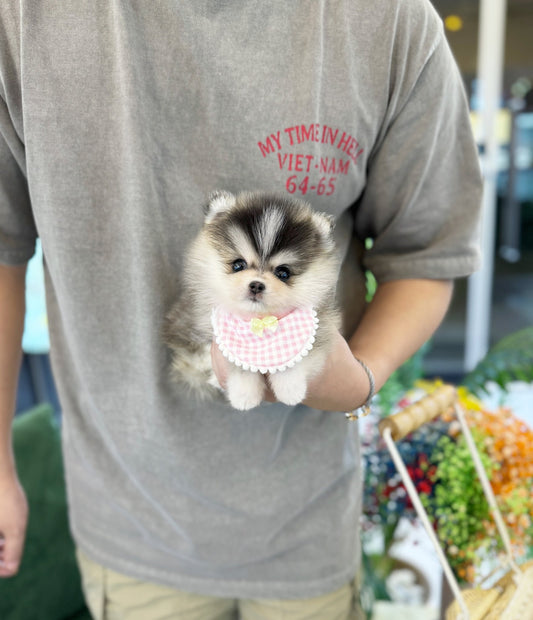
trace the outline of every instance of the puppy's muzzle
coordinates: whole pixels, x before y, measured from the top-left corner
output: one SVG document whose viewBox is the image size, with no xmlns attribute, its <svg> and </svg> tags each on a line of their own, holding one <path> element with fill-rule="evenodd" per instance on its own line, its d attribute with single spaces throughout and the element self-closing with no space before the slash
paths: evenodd
<svg viewBox="0 0 533 620">
<path fill-rule="evenodd" d="M 257 299 L 261 298 L 262 294 L 266 288 L 265 284 L 259 281 L 253 281 L 249 283 L 249 296 L 253 299 Z"/>
</svg>

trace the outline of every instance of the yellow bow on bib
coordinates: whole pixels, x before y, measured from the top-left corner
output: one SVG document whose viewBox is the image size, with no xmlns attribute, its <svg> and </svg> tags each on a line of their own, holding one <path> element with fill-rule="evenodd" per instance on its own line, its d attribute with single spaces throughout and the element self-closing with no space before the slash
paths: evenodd
<svg viewBox="0 0 533 620">
<path fill-rule="evenodd" d="M 263 318 L 254 318 L 250 320 L 250 325 L 251 332 L 260 337 L 263 337 L 263 333 L 265 329 L 275 332 L 278 326 L 278 319 L 274 316 L 270 315 Z"/>
</svg>

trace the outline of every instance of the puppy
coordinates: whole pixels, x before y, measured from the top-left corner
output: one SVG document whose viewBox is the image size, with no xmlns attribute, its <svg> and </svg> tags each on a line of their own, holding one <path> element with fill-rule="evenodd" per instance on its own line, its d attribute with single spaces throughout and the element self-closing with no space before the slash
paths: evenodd
<svg viewBox="0 0 533 620">
<path fill-rule="evenodd" d="M 216 192 L 210 196 L 203 227 L 186 254 L 179 299 L 165 319 L 165 340 L 171 351 L 173 379 L 201 396 L 215 395 L 219 388 L 212 369 L 210 352 L 213 339 L 231 364 L 227 382 L 227 396 L 234 409 L 247 410 L 260 404 L 264 397 L 267 381 L 278 400 L 288 405 L 298 404 L 305 398 L 308 383 L 323 367 L 340 320 L 334 299 L 339 266 L 332 234 L 333 220 L 330 216 L 313 211 L 307 203 L 292 198 L 260 193 L 241 193 L 235 196 L 226 192 Z"/>
</svg>

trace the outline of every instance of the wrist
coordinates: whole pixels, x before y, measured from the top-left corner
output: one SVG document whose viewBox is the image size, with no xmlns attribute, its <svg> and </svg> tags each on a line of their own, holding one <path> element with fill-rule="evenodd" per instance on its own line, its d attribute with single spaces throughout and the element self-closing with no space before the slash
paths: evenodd
<svg viewBox="0 0 533 620">
<path fill-rule="evenodd" d="M 17 478 L 16 466 L 12 448 L 9 442 L 7 446 L 3 446 L 0 450 L 0 482 L 5 481 L 10 481 Z"/>
<path fill-rule="evenodd" d="M 366 397 L 363 402 L 354 408 L 346 411 L 346 417 L 350 420 L 356 420 L 369 414 L 371 403 L 376 391 L 376 387 L 374 375 L 369 366 L 360 358 L 354 355 L 354 361 L 364 373 L 368 387 L 368 392 L 366 393 Z"/>
<path fill-rule="evenodd" d="M 374 374 L 367 364 L 363 360 L 356 356 L 353 357 L 360 365 L 364 371 L 368 380 L 368 394 L 363 406 L 369 407 L 372 400 L 376 392 L 376 386 Z"/>
<path fill-rule="evenodd" d="M 365 403 L 368 397 L 370 388 L 368 376 L 359 362 L 355 358 L 343 337 L 339 334 L 336 339 L 331 353 L 322 372 L 310 381 L 308 393 L 304 403 L 313 408 L 328 411 L 342 412 L 351 411 Z"/>
</svg>

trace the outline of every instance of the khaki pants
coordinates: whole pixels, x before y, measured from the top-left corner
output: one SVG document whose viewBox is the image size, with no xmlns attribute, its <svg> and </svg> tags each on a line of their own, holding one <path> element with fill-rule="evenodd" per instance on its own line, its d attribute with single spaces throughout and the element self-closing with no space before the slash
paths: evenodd
<svg viewBox="0 0 533 620">
<path fill-rule="evenodd" d="M 95 620 L 239 620 L 358 620 L 364 617 L 361 612 L 356 609 L 353 584 L 348 584 L 336 591 L 319 597 L 302 600 L 276 600 L 228 599 L 199 595 L 183 592 L 167 587 L 140 581 L 112 571 L 94 562 L 78 550 L 77 554 L 82 576 L 83 588 L 89 609 Z"/>
</svg>

